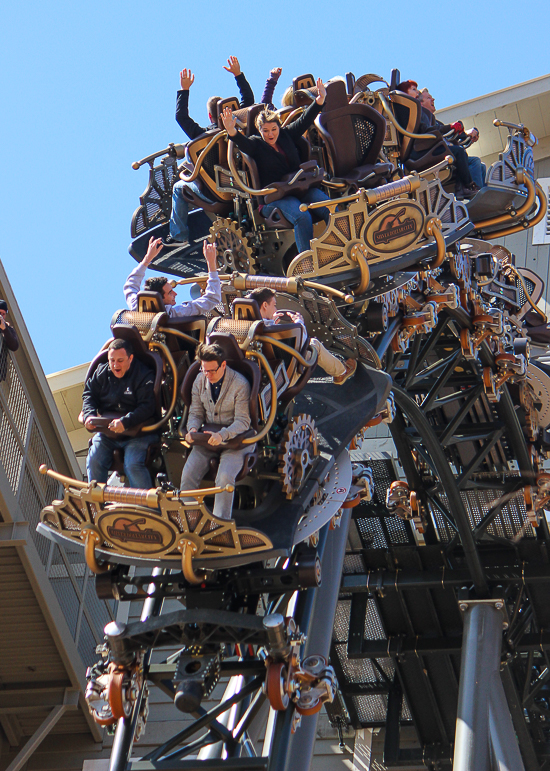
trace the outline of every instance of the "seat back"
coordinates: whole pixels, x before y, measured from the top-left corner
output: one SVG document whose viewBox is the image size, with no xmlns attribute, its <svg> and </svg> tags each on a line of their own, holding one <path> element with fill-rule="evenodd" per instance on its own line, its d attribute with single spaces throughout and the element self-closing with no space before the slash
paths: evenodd
<svg viewBox="0 0 550 771">
<path fill-rule="evenodd" d="M 211 148 L 203 162 L 197 180 L 202 193 L 215 202 L 228 204 L 232 202 L 232 193 L 218 189 L 216 175 L 220 173 L 220 169 L 228 170 L 227 155 L 227 139 L 223 138 Z M 206 146 L 216 134 L 220 133 L 219 129 L 214 129 L 206 132 L 189 143 L 187 153 L 189 160 L 194 167 L 199 156 Z"/>
<path fill-rule="evenodd" d="M 399 69 L 392 69 L 391 73 L 390 88 L 391 91 L 397 91 L 397 86 L 401 81 L 401 77 Z"/>
<path fill-rule="evenodd" d="M 161 294 L 158 292 L 144 290 L 137 293 L 137 298 L 138 306 L 137 311 L 142 313 L 147 312 L 156 314 L 159 313 L 165 313 L 166 309 Z"/>
<path fill-rule="evenodd" d="M 338 177 L 347 175 L 354 169 L 367 164 L 375 164 L 383 144 L 385 133 L 385 120 L 377 111 L 366 105 L 354 104 L 321 113 L 316 119 L 316 124 L 326 146 L 332 175 Z"/>
<path fill-rule="evenodd" d="M 155 329 L 159 326 L 164 326 L 168 319 L 167 314 L 162 312 L 121 309 L 115 312 L 111 321 L 111 329 L 114 335 L 114 328 L 135 330 L 143 340 L 148 341 L 154 333 Z"/>
<path fill-rule="evenodd" d="M 257 432 L 259 428 L 259 406 L 258 397 L 261 379 L 259 367 L 255 362 L 248 360 L 239 347 L 234 337 L 228 334 L 220 333 L 214 333 L 209 338 L 210 342 L 220 345 L 226 356 L 227 366 L 245 377 L 249 383 L 251 388 L 250 399 L 250 409 L 251 427 Z M 182 384 L 180 393 L 183 401 L 188 408 L 191 404 L 192 388 L 194 383 L 200 372 L 200 361 L 195 361 L 189 369 Z"/>
<path fill-rule="evenodd" d="M 216 109 L 217 111 L 216 122 L 220 129 L 224 129 L 223 123 L 221 119 L 223 111 L 226 107 L 230 107 L 233 112 L 239 112 L 241 109 L 240 103 L 236 97 L 227 97 L 218 101 Z"/>
<path fill-rule="evenodd" d="M 342 79 L 338 78 L 328 82 L 326 85 L 326 95 L 325 102 L 323 106 L 323 112 L 326 113 L 331 111 L 348 105 L 348 97 L 345 83 Z"/>
<path fill-rule="evenodd" d="M 154 375 L 155 415 L 143 425 L 146 425 L 158 421 L 162 413 L 162 397 L 161 388 L 163 373 L 163 361 L 161 356 L 157 353 L 149 350 L 147 345 L 136 328 L 123 325 L 115 325 L 111 327 L 113 335 L 113 340 L 117 338 L 126 340 L 131 343 L 134 353 L 134 358 L 141 361 L 153 371 Z M 86 375 L 85 381 L 87 381 L 94 373 L 100 364 L 107 363 L 108 359 L 108 350 L 104 349 L 97 354 L 91 362 Z M 132 429 L 134 434 L 136 429 Z"/>
<path fill-rule="evenodd" d="M 260 308 L 256 300 L 249 298 L 236 298 L 232 304 L 232 312 L 233 318 L 239 320 L 244 319 L 253 321 L 262 319 Z"/>
<path fill-rule="evenodd" d="M 417 133 L 421 118 L 421 105 L 419 101 L 402 92 L 398 91 L 392 90 L 389 95 L 390 100 L 396 120 L 401 127 L 411 133 Z M 414 140 L 398 132 L 398 138 L 400 154 L 400 158 L 403 163 L 408 159 L 413 148 Z"/>
<path fill-rule="evenodd" d="M 301 76 L 295 77 L 292 82 L 294 92 L 304 89 L 310 89 L 315 87 L 315 80 L 313 74 L 306 74 Z"/>
</svg>

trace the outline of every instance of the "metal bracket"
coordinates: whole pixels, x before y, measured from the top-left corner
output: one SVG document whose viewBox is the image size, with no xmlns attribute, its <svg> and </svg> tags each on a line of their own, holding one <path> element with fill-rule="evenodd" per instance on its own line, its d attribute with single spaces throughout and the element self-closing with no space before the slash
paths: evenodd
<svg viewBox="0 0 550 771">
<path fill-rule="evenodd" d="M 509 628 L 509 618 L 505 603 L 502 598 L 493 598 L 491 599 L 459 600 L 458 604 L 459 606 L 459 610 L 464 613 L 470 608 L 477 605 L 486 605 L 493 606 L 496 610 L 500 612 L 503 618 L 503 629 L 505 630 Z"/>
</svg>

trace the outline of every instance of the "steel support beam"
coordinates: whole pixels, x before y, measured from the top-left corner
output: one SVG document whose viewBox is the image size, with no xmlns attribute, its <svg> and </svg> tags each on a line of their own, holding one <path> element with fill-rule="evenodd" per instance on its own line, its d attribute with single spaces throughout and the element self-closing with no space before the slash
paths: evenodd
<svg viewBox="0 0 550 771">
<path fill-rule="evenodd" d="M 68 710 L 76 710 L 78 707 L 79 691 L 75 689 L 66 689 L 63 698 L 63 703 L 58 705 L 53 708 L 48 716 L 37 729 L 7 768 L 6 771 L 19 771 L 27 762 L 31 756 L 53 728 Z"/>
<path fill-rule="evenodd" d="M 496 766 L 496 771 L 525 771 L 519 748 L 515 735 L 514 728 L 500 676 L 499 670 L 492 674 L 489 699 L 489 725 L 490 739 Z"/>
<path fill-rule="evenodd" d="M 110 758 L 109 771 L 126 771 L 133 746 L 134 736 L 141 705 L 142 691 L 136 701 L 132 715 L 128 718 L 119 718 L 115 734 Z M 163 599 L 148 598 L 144 603 L 140 621 L 145 621 L 148 617 L 159 615 L 163 604 Z M 151 659 L 151 649 L 144 656 L 144 670 L 145 676 Z M 162 575 L 165 571 L 161 568 L 154 568 L 153 575 Z"/>
<path fill-rule="evenodd" d="M 413 399 L 401 388 L 394 386 L 393 391 L 396 404 L 409 418 L 422 438 L 425 449 L 431 457 L 448 500 L 451 511 L 458 529 L 467 564 L 471 573 L 471 577 L 476 589 L 477 597 L 487 597 L 489 593 L 486 579 L 471 529 L 467 513 L 451 469 L 441 451 L 441 446 L 427 418 Z"/>
<path fill-rule="evenodd" d="M 510 666 L 505 666 L 502 670 L 501 675 L 501 679 L 508 706 L 511 714 L 514 730 L 517 737 L 526 771 L 540 771 L 540 766 L 534 746 L 532 737 L 525 719 L 524 711 L 521 699 L 518 693 L 513 672 Z"/>
<path fill-rule="evenodd" d="M 470 602 L 464 612 L 464 628 L 454 754 L 453 771 L 490 771 L 489 722 L 489 706 L 490 690 L 494 683 L 493 675 L 499 672 L 503 617 L 501 613 L 494 605 L 487 602 Z"/>
<path fill-rule="evenodd" d="M 341 583 L 341 593 L 368 593 L 375 596 L 377 592 L 387 593 L 393 591 L 397 592 L 407 589 L 445 589 L 464 586 L 470 578 L 470 572 L 466 569 L 441 569 L 440 571 L 432 570 L 421 571 L 417 570 L 374 570 L 361 574 L 347 574 L 342 576 Z M 528 584 L 541 585 L 550 583 L 550 565 L 544 564 L 537 564 L 529 565 L 524 563 L 523 565 L 512 566 L 500 569 L 492 567 L 486 569 L 486 578 L 489 584 L 503 585 L 516 584 Z"/>
<path fill-rule="evenodd" d="M 324 542 L 321 562 L 322 568 L 322 582 L 320 587 L 300 593 L 295 618 L 301 630 L 307 634 L 307 640 L 302 653 L 303 657 L 316 653 L 328 658 L 332 639 L 333 623 L 339 592 L 339 578 L 342 573 L 348 532 L 352 509 L 344 509 L 340 527 L 333 531 L 328 532 L 328 525 L 323 529 Z M 302 718 L 301 726 L 295 734 L 290 733 L 294 710 L 288 709 L 283 713 L 279 713 L 275 729 L 269 771 L 307 771 L 310 767 L 316 735 L 318 714 Z"/>
</svg>

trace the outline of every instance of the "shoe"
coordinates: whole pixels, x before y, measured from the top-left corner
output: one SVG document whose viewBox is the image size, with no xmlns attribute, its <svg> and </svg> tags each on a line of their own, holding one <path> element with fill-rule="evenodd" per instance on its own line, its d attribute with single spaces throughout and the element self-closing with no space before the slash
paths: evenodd
<svg viewBox="0 0 550 771">
<path fill-rule="evenodd" d="M 189 241 L 187 240 L 183 241 L 179 241 L 173 238 L 170 234 L 168 236 L 162 239 L 162 243 L 165 248 L 181 248 L 189 246 Z"/>
<path fill-rule="evenodd" d="M 476 183 L 472 182 L 469 186 L 463 188 L 463 194 L 464 198 L 469 199 L 473 198 L 478 193 L 480 189 Z"/>
<path fill-rule="evenodd" d="M 357 360 L 350 358 L 344 362 L 345 370 L 342 375 L 333 377 L 333 383 L 336 385 L 341 385 L 345 383 L 350 377 L 354 375 L 357 368 Z"/>
</svg>

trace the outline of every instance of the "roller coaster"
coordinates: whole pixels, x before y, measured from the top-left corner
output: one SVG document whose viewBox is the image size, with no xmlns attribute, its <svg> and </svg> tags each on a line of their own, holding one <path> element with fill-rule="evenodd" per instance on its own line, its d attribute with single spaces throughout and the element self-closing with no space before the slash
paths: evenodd
<svg viewBox="0 0 550 771">
<path fill-rule="evenodd" d="M 42 467 L 63 486 L 64 495 L 43 510 L 38 530 L 49 539 L 82 547 L 100 597 L 145 602 L 141 622 L 108 624 L 99 660 L 89 668 L 86 698 L 94 720 L 115 733 L 110 769 L 309 769 L 318 714 L 324 705 L 334 726 L 385 727 L 384 764 L 389 768 L 423 764 L 430 769 L 539 769 L 548 753 L 549 608 L 544 587 L 550 580 L 550 534 L 544 508 L 550 499 L 550 476 L 541 467 L 550 450 L 550 372 L 533 353 L 543 354 L 547 319 L 537 305 L 545 285 L 533 271 L 516 267 L 513 253 L 491 241 L 533 226 L 546 215 L 546 200 L 534 178 L 533 147 L 537 141 L 526 126 L 494 120 L 509 131 L 507 147 L 487 171 L 485 187 L 467 202 L 456 199 L 452 156 L 432 150 L 447 139 L 435 133 L 425 158 L 410 160 L 420 120 L 420 102 L 397 89 L 398 71 L 388 83 L 374 74 L 329 81 L 324 108 L 303 139 L 302 165 L 292 179 L 262 190 L 254 160 L 236 148 L 222 124 L 184 145 L 173 144 L 133 165 L 150 169 L 148 184 L 132 220 L 130 254 L 140 262 L 151 237 L 167 236 L 174 182 L 196 181 L 212 202 L 189 193 L 190 244 L 161 252 L 150 267 L 174 277 L 173 283 L 206 286 L 201 242 L 215 241 L 223 302 L 208 315 L 170 319 L 159 293 L 139 292 L 137 310 L 117 310 L 111 322 L 112 337 L 127 339 L 156 375 L 157 415 L 141 432 L 161 432 L 148 458 L 158 487 L 146 490 L 74 480 Z M 192 492 L 175 488 L 186 456 L 185 423 L 199 363 L 193 361 L 197 344 L 206 340 L 222 345 L 229 365 L 249 379 L 252 427 L 239 441 L 248 453 L 236 482 L 233 519 L 220 521 L 212 513 L 212 499 L 223 490 L 210 483 Z M 313 185 L 325 192 L 323 203 L 303 204 L 304 209 L 329 208 L 329 223 L 317 222 L 309 249 L 298 254 L 292 226 L 278 208 L 262 217 L 260 196 L 301 195 Z M 192 721 L 140 760 L 131 759 L 133 745 L 145 731 L 151 687 L 161 688 Z M 338 388 L 316 371 L 314 336 L 335 354 L 359 362 L 354 377 Z M 293 322 L 267 326 L 247 292 L 260 286 L 275 289 L 279 308 L 302 313 L 307 329 Z M 386 422 L 400 461 L 369 460 L 369 428 Z M 283 125 L 292 121 L 317 95 L 312 75 L 294 78 L 294 106 L 279 111 Z M 261 104 L 240 110 L 236 99 L 224 99 L 217 108 L 233 107 L 242 133 L 252 136 Z M 222 678 L 230 678 L 222 700 L 208 712 L 201 705 Z M 420 749 L 402 749 L 400 726 L 414 725 Z M 179 652 L 156 665 L 151 653 L 176 646 Z M 181 611 L 162 613 L 165 598 L 180 600 Z M 89 373 L 107 359 L 105 347 L 92 362 Z"/>
</svg>

